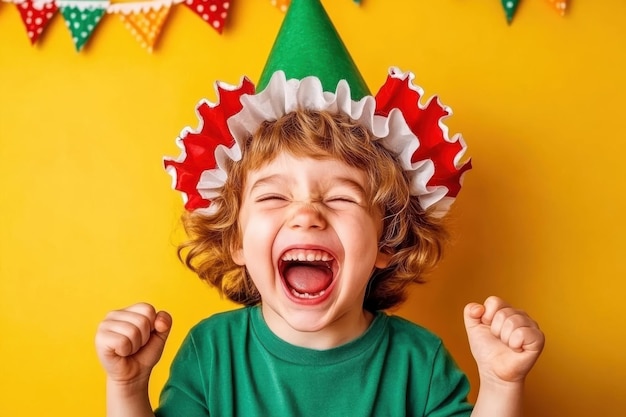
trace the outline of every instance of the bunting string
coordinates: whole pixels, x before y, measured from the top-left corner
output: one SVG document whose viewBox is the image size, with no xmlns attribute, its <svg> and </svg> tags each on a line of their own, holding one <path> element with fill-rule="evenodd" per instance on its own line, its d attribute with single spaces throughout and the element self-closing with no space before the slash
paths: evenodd
<svg viewBox="0 0 626 417">
<path fill-rule="evenodd" d="M 226 25 L 230 6 L 234 0 L 146 0 L 137 2 L 112 4 L 107 0 L 0 0 L 0 2 L 13 3 L 17 7 L 31 45 L 36 45 L 49 23 L 57 13 L 62 15 L 69 32 L 76 51 L 82 50 L 105 15 L 118 15 L 125 26 L 138 42 L 149 52 L 153 51 L 172 7 L 183 4 L 196 14 L 220 35 Z M 521 0 L 500 0 L 508 23 L 512 22 Z M 569 0 L 544 0 L 561 15 L 565 15 L 569 7 Z M 269 0 L 271 4 L 282 12 L 286 12 L 292 0 Z M 352 0 L 359 6 L 362 0 Z"/>
<path fill-rule="evenodd" d="M 233 0 L 155 0 L 112 4 L 107 0 L 0 0 L 7 3 L 14 3 L 18 9 L 29 39 L 32 45 L 36 44 L 49 22 L 59 10 L 69 31 L 76 50 L 81 51 L 90 38 L 103 17 L 107 15 L 118 15 L 125 26 L 134 37 L 147 51 L 152 52 L 172 7 L 177 5 L 184 4 L 221 35 L 228 16 L 228 11 Z"/>
</svg>

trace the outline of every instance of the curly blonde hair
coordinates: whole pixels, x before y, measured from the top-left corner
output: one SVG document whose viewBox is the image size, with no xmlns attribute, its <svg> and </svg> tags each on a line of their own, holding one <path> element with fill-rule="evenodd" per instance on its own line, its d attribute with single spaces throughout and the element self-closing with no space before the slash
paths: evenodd
<svg viewBox="0 0 626 417">
<path fill-rule="evenodd" d="M 244 267 L 234 263 L 230 254 L 241 245 L 239 214 L 247 172 L 258 169 L 272 160 L 280 153 L 287 152 L 296 157 L 310 157 L 318 159 L 336 159 L 364 171 L 367 178 L 366 191 L 372 210 L 382 213 L 383 229 L 379 244 L 380 250 L 392 256 L 387 268 L 377 270 L 372 274 L 363 307 L 371 311 L 389 309 L 405 301 L 409 284 L 424 282 L 424 275 L 440 260 L 448 235 L 441 221 L 422 209 L 416 197 L 410 195 L 408 178 L 394 155 L 373 138 L 369 131 L 343 114 L 332 114 L 326 111 L 298 110 L 288 114 L 275 121 L 265 121 L 254 134 L 241 144 L 243 159 L 228 164 L 228 177 L 219 196 L 212 201 L 218 208 L 212 216 L 187 211 L 183 216 L 183 224 L 189 239 L 179 246 L 177 253 L 186 266 L 232 301 L 246 305 L 255 305 L 261 301 L 259 293 Z"/>
</svg>

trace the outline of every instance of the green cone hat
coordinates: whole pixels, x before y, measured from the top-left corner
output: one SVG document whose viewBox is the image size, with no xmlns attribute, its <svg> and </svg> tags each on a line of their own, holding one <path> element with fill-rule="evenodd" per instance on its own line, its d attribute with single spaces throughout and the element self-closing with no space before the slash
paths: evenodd
<svg viewBox="0 0 626 417">
<path fill-rule="evenodd" d="M 273 73 L 279 70 L 284 71 L 287 79 L 301 79 L 307 76 L 315 76 L 319 78 L 325 91 L 334 92 L 339 81 L 343 79 L 349 83 L 352 100 L 358 100 L 367 95 L 371 94 L 363 78 L 357 68 L 348 51 L 319 0 L 292 0 L 269 56 L 257 87 L 257 91 L 263 90 L 267 85 Z"/>
</svg>

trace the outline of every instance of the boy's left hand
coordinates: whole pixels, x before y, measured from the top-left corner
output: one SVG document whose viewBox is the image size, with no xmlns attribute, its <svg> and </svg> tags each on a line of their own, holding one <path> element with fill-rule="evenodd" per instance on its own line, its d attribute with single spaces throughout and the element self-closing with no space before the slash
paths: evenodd
<svg viewBox="0 0 626 417">
<path fill-rule="evenodd" d="M 470 303 L 464 308 L 464 319 L 471 350 L 477 364 L 481 380 L 494 378 L 493 382 L 522 382 L 538 358 L 544 346 L 545 338 L 543 333 L 538 326 L 524 311 L 513 308 L 503 300 L 494 296 L 486 298 L 484 304 Z"/>
</svg>

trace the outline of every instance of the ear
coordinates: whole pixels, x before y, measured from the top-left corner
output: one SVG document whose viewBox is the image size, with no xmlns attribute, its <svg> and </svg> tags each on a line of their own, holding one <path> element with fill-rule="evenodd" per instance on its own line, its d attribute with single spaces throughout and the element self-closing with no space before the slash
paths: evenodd
<svg viewBox="0 0 626 417">
<path fill-rule="evenodd" d="M 240 266 L 244 266 L 245 264 L 245 259 L 243 253 L 243 249 L 241 246 L 240 248 L 236 248 L 232 250 L 231 255 L 231 257 L 235 264 L 239 265 Z"/>
<path fill-rule="evenodd" d="M 392 256 L 393 255 L 385 253 L 379 250 L 375 261 L 375 267 L 379 269 L 383 269 L 387 267 L 390 264 Z"/>
</svg>

